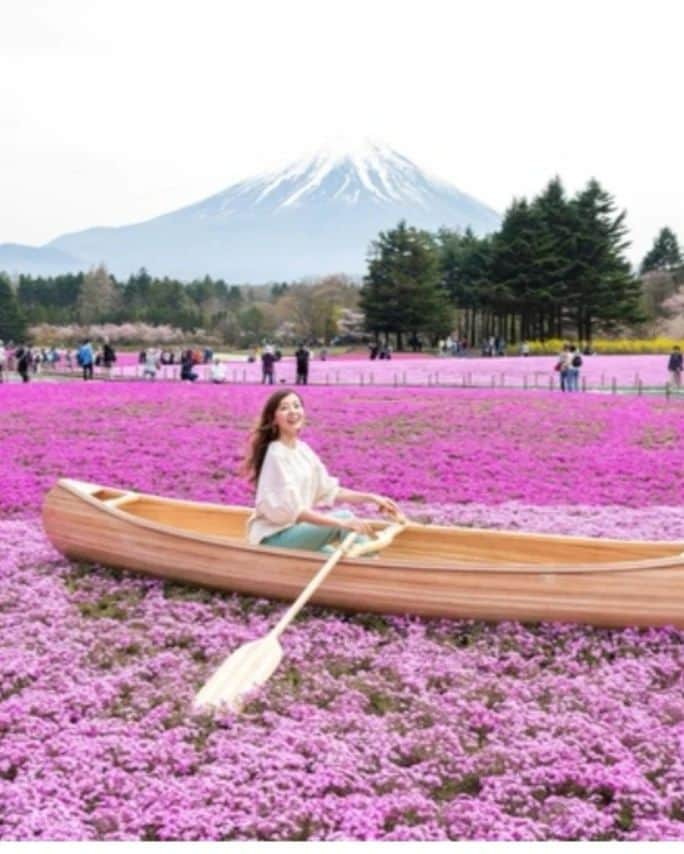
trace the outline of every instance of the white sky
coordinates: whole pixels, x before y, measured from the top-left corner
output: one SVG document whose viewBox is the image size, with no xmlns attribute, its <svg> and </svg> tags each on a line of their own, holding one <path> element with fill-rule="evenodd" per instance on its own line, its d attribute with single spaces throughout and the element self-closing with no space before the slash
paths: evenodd
<svg viewBox="0 0 684 854">
<path fill-rule="evenodd" d="M 648 249 L 661 226 L 670 225 L 684 244 L 684 99 L 680 0 L 409 0 L 184 0 L 0 0 L 0 242 L 43 243 L 61 234 L 97 225 L 121 225 L 164 213 L 216 193 L 233 182 L 274 167 L 339 134 L 379 139 L 502 213 L 514 196 L 534 197 L 557 172 L 572 193 L 594 175 L 627 211 L 633 246 L 629 254 L 637 262 Z"/>
</svg>

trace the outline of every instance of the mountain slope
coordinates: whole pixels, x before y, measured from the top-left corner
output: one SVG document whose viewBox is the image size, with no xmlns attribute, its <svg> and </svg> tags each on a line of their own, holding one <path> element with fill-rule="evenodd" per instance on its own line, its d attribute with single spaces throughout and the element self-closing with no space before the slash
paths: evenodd
<svg viewBox="0 0 684 854">
<path fill-rule="evenodd" d="M 61 236 L 47 246 L 82 260 L 86 266 L 104 261 L 112 272 L 123 277 L 143 266 L 153 274 L 189 279 L 208 274 L 234 283 L 279 281 L 338 272 L 363 275 L 368 247 L 379 231 L 393 227 L 402 218 L 412 225 L 433 230 L 443 226 L 462 229 L 469 225 L 479 235 L 498 228 L 500 220 L 498 214 L 443 181 L 431 177 L 406 158 L 386 147 L 370 144 L 354 152 L 325 151 L 308 160 L 297 161 L 280 171 L 242 181 L 200 202 L 141 223 L 115 228 L 98 228 Z"/>
</svg>

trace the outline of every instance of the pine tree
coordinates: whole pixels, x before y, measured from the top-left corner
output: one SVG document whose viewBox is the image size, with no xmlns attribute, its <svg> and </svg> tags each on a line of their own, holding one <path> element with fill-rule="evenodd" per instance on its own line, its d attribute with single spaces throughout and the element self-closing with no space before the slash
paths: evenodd
<svg viewBox="0 0 684 854">
<path fill-rule="evenodd" d="M 431 337 L 448 332 L 451 325 L 446 294 L 442 286 L 438 246 L 434 237 L 429 233 L 406 225 L 402 220 L 395 229 L 380 233 L 378 239 L 372 244 L 368 270 L 360 294 L 360 305 L 366 316 L 366 328 L 375 334 L 396 335 L 397 348 L 401 350 L 405 333 L 416 334 L 424 331 Z"/>
<path fill-rule="evenodd" d="M 572 203 L 576 218 L 576 230 L 572 264 L 568 274 L 567 307 L 576 327 L 579 341 L 591 341 L 596 324 L 608 329 L 620 323 L 627 324 L 644 320 L 639 307 L 640 297 L 640 283 L 632 274 L 630 265 L 623 253 L 628 246 L 625 210 L 616 215 L 616 207 L 612 196 L 605 191 L 596 180 L 592 178 L 583 191 L 577 194 Z"/>
<path fill-rule="evenodd" d="M 26 330 L 25 320 L 16 296 L 10 283 L 4 275 L 0 274 L 0 339 L 4 341 L 22 342 L 25 338 Z"/>
<path fill-rule="evenodd" d="M 543 275 L 538 287 L 535 310 L 536 314 L 532 337 L 543 339 L 548 336 L 562 338 L 563 334 L 564 308 L 569 302 L 569 275 L 573 267 L 577 230 L 576 212 L 566 194 L 560 178 L 556 176 L 548 184 L 542 193 L 533 200 L 532 207 L 537 215 L 540 231 L 538 238 L 539 263 Z"/>
<path fill-rule="evenodd" d="M 677 238 L 673 231 L 667 227 L 663 227 L 654 241 L 652 248 L 643 259 L 640 270 L 642 274 L 654 271 L 669 271 L 681 265 L 683 261 Z"/>
<path fill-rule="evenodd" d="M 515 323 L 506 323 L 506 317 L 519 316 L 520 338 L 531 338 L 534 311 L 540 300 L 540 291 L 544 288 L 545 276 L 543 267 L 542 230 L 540 219 L 535 210 L 525 199 L 515 200 L 505 214 L 500 230 L 493 239 L 492 280 L 486 298 L 497 321 L 488 333 L 498 332 L 511 340 L 515 337 Z"/>
</svg>

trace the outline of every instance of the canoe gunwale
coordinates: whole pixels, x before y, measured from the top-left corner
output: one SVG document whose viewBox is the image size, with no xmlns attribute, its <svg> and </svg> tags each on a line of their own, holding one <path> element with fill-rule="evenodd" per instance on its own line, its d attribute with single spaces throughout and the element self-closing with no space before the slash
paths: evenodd
<svg viewBox="0 0 684 854">
<path fill-rule="evenodd" d="M 166 498 L 128 490 L 116 490 L 123 494 L 118 498 L 110 499 L 111 503 L 94 497 L 97 492 L 111 488 L 63 478 L 53 488 L 60 488 L 96 509 L 131 525 L 186 540 L 199 542 L 252 555 L 282 559 L 286 552 L 288 558 L 300 559 L 315 568 L 324 557 L 320 553 L 297 549 L 287 549 L 257 545 L 231 537 L 200 533 L 147 519 L 126 511 L 126 506 L 137 498 L 177 506 L 190 504 L 194 507 L 204 507 L 248 515 L 247 508 L 235 505 L 219 505 L 208 502 L 185 501 L 181 499 Z M 671 548 L 681 546 L 683 553 L 670 556 L 606 563 L 566 565 L 515 563 L 479 566 L 475 564 L 450 565 L 445 563 L 432 563 L 416 569 L 415 562 L 384 558 L 381 551 L 373 562 L 363 558 L 344 558 L 341 563 L 357 568 L 387 569 L 401 574 L 432 573 L 481 573 L 483 577 L 499 574 L 547 576 L 645 572 L 661 569 L 681 569 L 684 574 L 684 541 L 649 541 L 650 545 Z M 551 541 L 566 540 L 578 544 L 596 542 L 591 538 L 535 534 L 516 531 L 505 534 L 516 538 L 535 537 Z M 415 530 L 423 527 L 452 532 L 463 530 L 470 534 L 481 530 L 483 534 L 497 534 L 487 529 L 462 529 L 443 526 L 423 526 L 416 523 L 409 523 L 406 530 Z M 606 539 L 600 542 L 626 544 L 644 541 Z"/>
</svg>

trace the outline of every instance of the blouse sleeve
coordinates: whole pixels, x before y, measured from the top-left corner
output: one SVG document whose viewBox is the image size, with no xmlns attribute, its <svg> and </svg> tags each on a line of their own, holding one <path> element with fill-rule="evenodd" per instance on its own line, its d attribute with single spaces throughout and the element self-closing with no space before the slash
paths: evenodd
<svg viewBox="0 0 684 854">
<path fill-rule="evenodd" d="M 314 452 L 312 452 L 315 459 L 315 463 L 317 479 L 317 491 L 315 503 L 325 506 L 332 506 L 339 491 L 340 487 L 339 479 L 331 476 L 322 462 Z"/>
<path fill-rule="evenodd" d="M 295 524 L 298 516 L 305 508 L 291 474 L 287 469 L 282 459 L 276 454 L 268 453 L 265 460 L 260 474 L 255 506 L 256 514 L 265 518 L 276 525 L 288 525 Z"/>
</svg>

